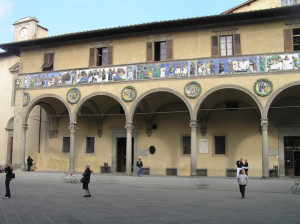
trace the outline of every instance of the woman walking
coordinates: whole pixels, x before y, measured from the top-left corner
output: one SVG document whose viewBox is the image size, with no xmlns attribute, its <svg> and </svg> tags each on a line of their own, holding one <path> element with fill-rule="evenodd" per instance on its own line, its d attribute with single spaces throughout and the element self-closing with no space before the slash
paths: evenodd
<svg viewBox="0 0 300 224">
<path fill-rule="evenodd" d="M 245 189 L 248 182 L 248 177 L 245 173 L 244 169 L 242 169 L 241 168 L 240 173 L 238 176 L 237 181 L 238 181 L 241 195 L 241 199 L 244 199 L 245 197 Z"/>
<path fill-rule="evenodd" d="M 89 192 L 89 187 L 88 185 L 90 181 L 91 170 L 90 169 L 90 164 L 86 164 L 86 168 L 83 174 L 83 178 L 82 182 L 83 184 L 83 188 L 86 192 L 86 194 L 82 197 L 91 197 L 90 190 Z"/>
</svg>

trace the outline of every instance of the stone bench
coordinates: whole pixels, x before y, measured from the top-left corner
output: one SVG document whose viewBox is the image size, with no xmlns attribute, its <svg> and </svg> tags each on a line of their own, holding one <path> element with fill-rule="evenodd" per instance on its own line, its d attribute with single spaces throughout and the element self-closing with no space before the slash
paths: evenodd
<svg viewBox="0 0 300 224">
<path fill-rule="evenodd" d="M 196 172 L 197 172 L 197 176 L 207 176 L 207 169 L 197 169 Z"/>
<path fill-rule="evenodd" d="M 226 176 L 229 177 L 236 177 L 237 173 L 237 169 L 227 168 L 226 171 Z"/>
<path fill-rule="evenodd" d="M 146 167 L 143 167 L 142 170 L 142 175 L 150 175 L 150 168 Z"/>
<path fill-rule="evenodd" d="M 177 168 L 166 168 L 166 175 L 177 176 Z"/>
</svg>

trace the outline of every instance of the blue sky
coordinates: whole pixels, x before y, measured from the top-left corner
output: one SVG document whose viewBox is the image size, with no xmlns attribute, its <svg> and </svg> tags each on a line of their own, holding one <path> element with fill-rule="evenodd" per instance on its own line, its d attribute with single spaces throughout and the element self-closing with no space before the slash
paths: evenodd
<svg viewBox="0 0 300 224">
<path fill-rule="evenodd" d="M 246 1 L 247 0 L 154 0 L 49 0 L 0 0 L 0 43 L 7 43 L 13 41 L 13 23 L 22 18 L 29 16 L 37 18 L 40 22 L 39 25 L 49 29 L 48 36 L 98 29 L 151 22 L 204 16 L 220 14 L 222 12 Z"/>
</svg>

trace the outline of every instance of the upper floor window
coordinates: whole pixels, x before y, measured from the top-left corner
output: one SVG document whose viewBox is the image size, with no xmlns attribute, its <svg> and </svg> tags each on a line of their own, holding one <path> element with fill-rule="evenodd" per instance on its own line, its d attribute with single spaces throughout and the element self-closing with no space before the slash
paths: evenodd
<svg viewBox="0 0 300 224">
<path fill-rule="evenodd" d="M 212 56 L 225 56 L 240 55 L 241 53 L 241 47 L 240 38 L 240 34 L 235 34 L 233 35 L 226 35 L 216 36 L 212 36 Z"/>
<path fill-rule="evenodd" d="M 163 61 L 172 60 L 173 56 L 173 41 L 171 40 L 166 40 L 168 41 L 149 42 L 147 42 L 147 54 L 146 59 L 148 62 L 157 61 Z"/>
<path fill-rule="evenodd" d="M 220 39 L 220 46 L 221 56 L 229 56 L 233 55 L 233 36 L 231 35 L 227 36 L 221 36 Z"/>
<path fill-rule="evenodd" d="M 287 6 L 294 5 L 298 4 L 298 0 L 281 0 L 281 6 Z"/>
<path fill-rule="evenodd" d="M 90 50 L 89 67 L 102 66 L 112 65 L 112 61 L 113 57 L 112 58 L 113 52 L 113 47 L 111 46 L 107 46 L 109 47 L 95 48 L 91 48 Z"/>
<path fill-rule="evenodd" d="M 297 29 L 284 29 L 284 51 L 286 52 L 299 51 L 300 49 L 300 28 L 295 28 Z"/>
<path fill-rule="evenodd" d="M 163 42 L 155 42 L 154 45 L 154 61 L 166 61 L 166 41 L 161 41 Z"/>
<path fill-rule="evenodd" d="M 42 71 L 51 71 L 53 70 L 54 60 L 54 53 L 45 53 L 44 56 L 44 61 L 42 67 L 41 65 Z"/>
</svg>

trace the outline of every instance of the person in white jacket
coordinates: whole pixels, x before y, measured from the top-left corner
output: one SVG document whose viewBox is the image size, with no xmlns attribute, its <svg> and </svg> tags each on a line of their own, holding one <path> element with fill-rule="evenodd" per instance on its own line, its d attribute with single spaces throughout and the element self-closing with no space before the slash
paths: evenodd
<svg viewBox="0 0 300 224">
<path fill-rule="evenodd" d="M 245 197 L 245 191 L 246 185 L 247 185 L 249 180 L 247 175 L 245 173 L 244 169 L 242 169 L 241 168 L 240 173 L 238 176 L 237 181 L 238 181 L 241 195 L 241 199 L 244 199 Z"/>
</svg>

